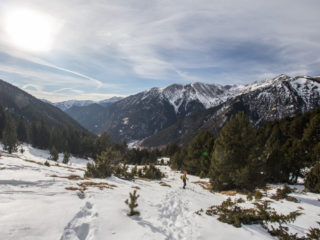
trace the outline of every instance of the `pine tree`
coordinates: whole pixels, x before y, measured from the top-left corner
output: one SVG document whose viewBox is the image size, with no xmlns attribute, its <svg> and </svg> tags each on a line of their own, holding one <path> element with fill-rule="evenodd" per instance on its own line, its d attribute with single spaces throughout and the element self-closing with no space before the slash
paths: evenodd
<svg viewBox="0 0 320 240">
<path fill-rule="evenodd" d="M 98 156 L 95 162 L 96 163 L 88 163 L 87 165 L 87 169 L 85 173 L 86 178 L 87 177 L 104 178 L 111 176 L 113 172 L 114 167 L 119 164 L 119 163 L 122 158 L 122 154 L 118 151 L 114 151 L 114 150 L 110 148 L 106 150 L 108 151 L 103 152 L 99 155 Z"/>
<path fill-rule="evenodd" d="M 41 120 L 39 126 L 39 133 L 38 131 L 39 136 L 37 136 L 41 139 L 38 139 L 39 143 L 39 148 L 42 149 L 47 149 L 49 148 L 50 140 L 50 133 L 49 129 L 45 124 L 43 120 Z"/>
<path fill-rule="evenodd" d="M 130 211 L 128 214 L 128 216 L 138 215 L 140 214 L 139 211 L 134 210 L 137 206 L 138 208 L 137 199 L 138 199 L 140 195 L 136 195 L 136 191 L 135 189 L 133 193 L 129 193 L 130 200 L 130 202 L 128 198 L 125 202 L 129 207 Z"/>
<path fill-rule="evenodd" d="M 267 137 L 266 143 L 265 154 L 267 159 L 266 164 L 266 176 L 269 182 L 279 182 L 288 181 L 289 175 L 288 171 L 286 171 L 286 164 L 284 160 L 284 154 L 282 146 L 283 146 L 285 139 L 285 138 L 280 128 L 278 123 L 275 123 L 272 128 L 268 138 Z"/>
<path fill-rule="evenodd" d="M 179 151 L 175 152 L 173 156 L 171 157 L 170 162 L 170 167 L 173 169 L 180 170 L 182 167 L 186 158 L 187 158 L 187 152 L 186 148 L 181 148 Z"/>
<path fill-rule="evenodd" d="M 210 178 L 214 189 L 221 190 L 236 188 L 252 190 L 258 185 L 262 184 L 263 180 L 263 176 L 261 174 L 263 161 L 259 157 L 259 150 L 257 144 L 255 131 L 247 116 L 242 111 L 235 116 L 232 116 L 230 120 L 226 124 L 221 131 L 220 135 L 215 142 L 215 147 L 212 158 L 210 172 Z"/>
<path fill-rule="evenodd" d="M 71 153 L 65 152 L 64 151 L 63 163 L 66 164 L 69 162 L 70 154 Z"/>
<path fill-rule="evenodd" d="M 305 187 L 310 191 L 316 193 L 320 193 L 320 163 L 317 163 L 311 170 L 308 174 L 305 183 Z"/>
<path fill-rule="evenodd" d="M 211 151 L 212 153 L 214 142 L 214 138 L 208 131 L 204 131 L 199 134 L 192 140 L 188 146 L 187 151 L 187 156 L 184 161 L 183 163 L 183 167 L 182 168 L 187 171 L 191 174 L 198 175 L 202 172 L 202 175 L 207 176 L 210 165 Z"/>
<path fill-rule="evenodd" d="M 3 137 L 2 142 L 3 140 L 4 149 L 8 151 L 10 153 L 15 152 L 17 151 L 18 141 L 17 136 L 16 125 L 13 118 L 8 114 L 6 114 L 5 123 L 5 127 L 3 131 Z"/>
<path fill-rule="evenodd" d="M 3 136 L 3 132 L 5 125 L 5 112 L 2 106 L 0 106 L 0 138 L 1 140 Z"/>
<path fill-rule="evenodd" d="M 49 159 L 55 161 L 59 160 L 58 159 L 58 152 L 54 146 L 50 149 L 50 155 Z"/>
<path fill-rule="evenodd" d="M 25 143 L 29 142 L 28 129 L 27 125 L 24 119 L 22 118 L 24 117 L 20 117 L 19 122 L 18 120 L 18 125 L 17 130 L 18 140 L 21 142 L 25 142 Z"/>
</svg>

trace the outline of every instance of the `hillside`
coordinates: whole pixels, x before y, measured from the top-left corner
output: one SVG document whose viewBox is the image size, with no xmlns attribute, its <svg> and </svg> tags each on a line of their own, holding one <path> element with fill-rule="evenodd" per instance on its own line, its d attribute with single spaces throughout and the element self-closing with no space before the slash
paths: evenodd
<svg viewBox="0 0 320 240">
<path fill-rule="evenodd" d="M 47 126 L 52 127 L 58 127 L 60 128 L 67 125 L 72 125 L 77 129 L 83 131 L 85 130 L 80 124 L 64 112 L 48 103 L 46 103 L 36 98 L 22 90 L 0 79 L 0 103 L 4 108 L 9 110 L 13 115 L 23 116 L 27 121 L 31 122 L 40 121 L 42 120 Z"/>
<path fill-rule="evenodd" d="M 210 239 L 275 239 L 264 229 L 259 225 L 246 225 L 240 228 L 218 221 L 217 217 L 204 214 L 197 215 L 195 212 L 201 209 L 206 210 L 209 206 L 220 203 L 230 196 L 220 193 L 207 191 L 199 185 L 199 177 L 189 176 L 187 188 L 183 191 L 179 172 L 173 171 L 164 166 L 160 166 L 161 170 L 168 176 L 161 181 L 171 186 L 161 186 L 159 181 L 147 181 L 141 180 L 127 181 L 114 177 L 103 179 L 89 179 L 75 178 L 75 174 L 82 177 L 86 160 L 71 158 L 71 164 L 67 165 L 50 161 L 51 167 L 41 165 L 50 154 L 46 151 L 38 150 L 24 145 L 25 152 L 11 155 L 4 152 L 0 158 L 0 183 L 1 199 L 0 210 L 1 214 L 0 223 L 0 230 L 2 239 L 43 239 L 54 240 L 79 239 L 83 240 L 116 239 Z M 303 214 L 293 223 L 283 225 L 289 227 L 291 233 L 296 233 L 300 236 L 304 235 L 310 227 L 317 227 L 316 221 L 319 221 L 318 210 L 320 206 L 319 194 L 306 193 L 302 192 L 302 186 L 296 186 L 298 190 L 290 195 L 298 199 L 299 203 L 290 202 L 286 200 L 280 201 L 271 200 L 271 206 L 281 213 L 286 214 L 297 209 Z M 128 209 L 124 202 L 135 188 L 138 188 L 138 209 L 142 214 L 138 217 L 127 217 Z M 270 185 L 263 198 L 268 201 L 279 185 Z M 230 199 L 246 199 L 246 195 L 235 194 Z M 240 206 L 247 207 L 252 207 L 255 201 L 247 201 Z M 81 189 L 80 184 L 86 184 L 87 188 L 83 193 L 76 189 Z M 95 187 L 93 183 L 98 183 L 101 188 Z M 206 183 L 208 179 L 201 179 L 202 183 Z"/>
</svg>

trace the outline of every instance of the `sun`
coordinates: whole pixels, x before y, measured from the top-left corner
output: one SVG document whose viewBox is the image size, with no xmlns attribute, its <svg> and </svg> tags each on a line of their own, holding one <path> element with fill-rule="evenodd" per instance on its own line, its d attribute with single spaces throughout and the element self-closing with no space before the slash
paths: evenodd
<svg viewBox="0 0 320 240">
<path fill-rule="evenodd" d="M 35 10 L 23 8 L 24 9 L 18 9 L 7 12 L 4 23 L 6 32 L 8 34 L 9 40 L 15 46 L 24 50 L 37 52 L 50 51 L 54 40 L 55 24 L 54 19 L 46 14 L 35 11 Z"/>
</svg>

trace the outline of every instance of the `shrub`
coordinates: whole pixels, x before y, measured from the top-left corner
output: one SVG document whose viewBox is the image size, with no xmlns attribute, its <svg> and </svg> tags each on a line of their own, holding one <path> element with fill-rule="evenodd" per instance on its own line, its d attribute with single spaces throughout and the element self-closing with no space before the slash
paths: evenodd
<svg viewBox="0 0 320 240">
<path fill-rule="evenodd" d="M 114 175 L 122 179 L 127 180 L 131 180 L 133 179 L 135 175 L 134 175 L 131 170 L 131 172 L 128 171 L 128 167 L 125 163 L 124 165 L 119 165 L 115 167 L 114 166 L 113 173 Z"/>
<path fill-rule="evenodd" d="M 298 211 L 291 212 L 287 215 L 279 214 L 273 209 L 269 205 L 270 201 L 264 201 L 261 203 L 254 203 L 255 208 L 251 208 L 247 209 L 239 207 L 236 202 L 234 202 L 229 198 L 220 204 L 222 205 L 211 206 L 208 210 L 207 208 L 206 214 L 211 216 L 214 215 L 218 215 L 218 220 L 225 223 L 231 224 L 236 227 L 241 227 L 242 224 L 248 225 L 255 224 L 260 224 L 267 229 L 268 225 L 265 223 L 278 223 L 281 227 L 281 224 L 285 223 L 294 222 L 297 216 L 302 214 Z"/>
<path fill-rule="evenodd" d="M 140 213 L 138 211 L 134 210 L 137 206 L 138 208 L 138 204 L 136 203 L 138 198 L 139 198 L 139 195 L 136 195 L 136 194 L 137 191 L 135 189 L 133 193 L 129 193 L 130 200 L 130 202 L 128 198 L 125 202 L 128 206 L 130 210 L 130 213 L 129 211 L 128 216 L 139 215 Z"/>
<path fill-rule="evenodd" d="M 310 191 L 316 193 L 320 193 L 320 163 L 317 163 L 311 170 L 307 175 L 305 183 L 305 187 Z"/>
<path fill-rule="evenodd" d="M 202 171 L 201 170 L 199 177 L 202 178 L 206 178 L 206 174 Z"/>
<path fill-rule="evenodd" d="M 262 194 L 259 190 L 256 190 L 254 194 L 255 200 L 257 201 L 261 199 L 263 195 Z"/>
<path fill-rule="evenodd" d="M 253 195 L 250 191 L 247 195 L 247 200 L 250 201 L 253 199 Z"/>
<path fill-rule="evenodd" d="M 297 199 L 291 196 L 289 196 L 287 195 L 295 191 L 291 188 L 286 184 L 285 183 L 282 189 L 278 188 L 276 194 L 272 195 L 271 198 L 278 201 L 281 199 L 286 199 L 287 201 L 298 202 L 300 202 Z"/>
<path fill-rule="evenodd" d="M 50 163 L 47 161 L 45 161 L 44 164 L 45 166 L 50 167 Z"/>
<path fill-rule="evenodd" d="M 50 149 L 50 155 L 49 160 L 57 161 L 58 159 L 58 152 L 54 146 Z"/>
<path fill-rule="evenodd" d="M 64 152 L 63 163 L 66 164 L 69 162 L 70 157 L 70 153 L 66 152 Z"/>
<path fill-rule="evenodd" d="M 138 175 L 138 169 L 136 164 L 131 170 L 131 174 L 134 176 Z"/>
<path fill-rule="evenodd" d="M 107 151 L 100 153 L 102 154 L 97 157 L 97 159 L 95 163 L 88 163 L 87 165 L 87 169 L 85 173 L 85 177 L 105 178 L 111 176 L 116 165 L 119 163 L 121 154 L 117 151 L 113 151 L 112 149 L 108 149 Z"/>
<path fill-rule="evenodd" d="M 158 168 L 151 164 L 151 165 L 143 167 L 142 171 L 143 173 L 141 177 L 147 178 L 150 179 L 160 179 L 164 177 L 164 175 Z"/>
</svg>

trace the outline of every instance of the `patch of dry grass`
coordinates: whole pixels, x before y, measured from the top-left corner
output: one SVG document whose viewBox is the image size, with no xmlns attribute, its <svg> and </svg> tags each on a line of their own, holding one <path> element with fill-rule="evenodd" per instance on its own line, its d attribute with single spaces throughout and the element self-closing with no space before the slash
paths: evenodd
<svg viewBox="0 0 320 240">
<path fill-rule="evenodd" d="M 172 186 L 166 183 L 161 181 L 162 182 L 159 182 L 160 185 L 166 187 L 170 187 Z"/>
<path fill-rule="evenodd" d="M 86 189 L 89 187 L 96 187 L 100 189 L 100 190 L 107 189 L 112 189 L 118 186 L 115 186 L 117 185 L 106 183 L 108 182 L 97 182 L 88 181 L 84 182 L 78 183 L 79 186 Z"/>
<path fill-rule="evenodd" d="M 70 180 L 88 180 L 90 179 L 86 177 L 82 177 L 78 175 L 72 174 L 68 176 L 59 176 L 54 174 L 54 175 L 49 176 L 51 177 L 64 178 Z"/>
<path fill-rule="evenodd" d="M 208 190 L 212 190 L 213 188 L 211 184 L 211 183 L 204 181 L 196 181 L 192 182 L 192 183 L 200 185 L 203 189 Z"/>
<path fill-rule="evenodd" d="M 137 180 L 141 180 L 149 182 L 152 180 L 148 178 L 138 177 Z"/>
<path fill-rule="evenodd" d="M 135 189 L 140 190 L 140 187 L 138 186 L 131 186 L 131 188 Z"/>
<path fill-rule="evenodd" d="M 65 187 L 66 190 L 70 190 L 74 191 L 81 190 L 79 191 L 83 190 L 77 187 L 69 186 L 71 187 Z"/>
<path fill-rule="evenodd" d="M 222 191 L 218 193 L 223 194 L 229 196 L 233 196 L 237 194 L 237 191 L 235 190 L 231 190 L 227 191 Z"/>
</svg>

